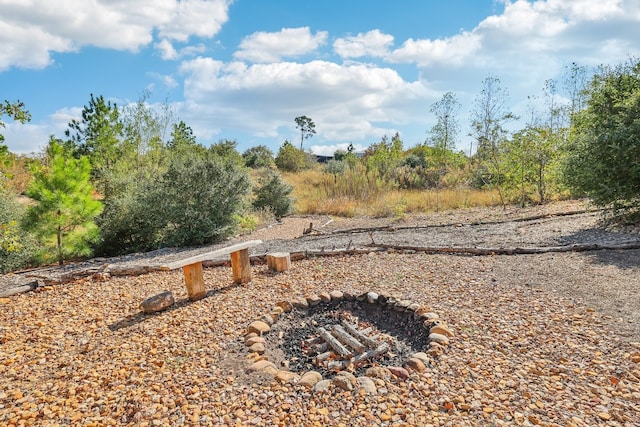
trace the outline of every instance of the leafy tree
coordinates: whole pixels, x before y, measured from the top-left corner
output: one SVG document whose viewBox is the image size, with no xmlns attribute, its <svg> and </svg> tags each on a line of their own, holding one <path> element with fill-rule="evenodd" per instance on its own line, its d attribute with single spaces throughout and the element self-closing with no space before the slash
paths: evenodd
<svg viewBox="0 0 640 427">
<path fill-rule="evenodd" d="M 570 117 L 574 114 L 584 109 L 587 105 L 588 95 L 589 71 L 587 67 L 578 65 L 575 62 L 565 68 L 565 74 L 563 82 L 563 85 L 569 99 L 569 110 L 568 112 Z"/>
<path fill-rule="evenodd" d="M 436 177 L 436 211 L 439 211 L 439 198 L 440 180 L 446 174 L 451 155 L 456 146 L 457 138 L 460 128 L 457 115 L 460 108 L 460 104 L 452 92 L 446 92 L 442 98 L 431 106 L 430 112 L 434 114 L 436 118 L 436 123 L 431 129 L 429 133 L 430 137 L 430 142 L 434 149 L 435 160 L 432 164 L 433 169 L 433 173 Z"/>
<path fill-rule="evenodd" d="M 316 132 L 315 128 L 315 124 L 312 119 L 306 116 L 300 116 L 295 118 L 296 128 L 300 130 L 301 135 L 300 151 L 303 147 L 303 141 L 313 136 Z"/>
<path fill-rule="evenodd" d="M 357 155 L 355 151 L 355 148 L 351 142 L 346 151 L 341 149 L 335 151 L 333 156 L 334 160 L 342 162 L 350 167 L 352 167 L 357 163 L 358 159 Z"/>
<path fill-rule="evenodd" d="M 128 105 L 122 109 L 123 139 L 120 149 L 121 155 L 117 167 L 120 173 L 129 173 L 133 168 L 146 170 L 151 175 L 162 172 L 166 167 L 166 149 L 170 135 L 170 130 L 175 122 L 175 116 L 171 108 L 167 103 L 159 104 L 150 104 L 148 100 L 150 96 L 150 92 L 144 92 L 135 104 Z"/>
<path fill-rule="evenodd" d="M 255 198 L 252 204 L 254 208 L 259 209 L 267 208 L 273 213 L 276 218 L 281 218 L 291 212 L 293 201 L 290 195 L 292 193 L 293 187 L 283 181 L 279 174 L 273 171 L 267 171 L 260 177 L 258 187 L 254 190 Z"/>
<path fill-rule="evenodd" d="M 35 173 L 34 179 L 28 189 L 27 194 L 37 203 L 29 208 L 26 219 L 26 226 L 35 232 L 47 249 L 53 247 L 55 251 L 55 258 L 61 266 L 68 257 L 91 255 L 90 244 L 96 241 L 99 235 L 94 219 L 101 212 L 102 203 L 94 198 L 94 191 L 90 183 L 90 174 L 91 168 L 88 158 L 83 156 L 77 159 L 63 147 L 62 141 L 51 138 L 46 152 L 48 165 Z M 45 252 L 45 259 L 49 258 Z"/>
<path fill-rule="evenodd" d="M 524 206 L 527 202 L 537 199 L 537 203 L 544 203 L 548 197 L 548 189 L 555 179 L 555 167 L 558 157 L 558 142 L 551 133 L 549 128 L 528 126 L 523 130 L 514 134 L 513 138 L 505 143 L 504 164 L 504 174 L 505 186 L 516 190 L 520 204 Z"/>
<path fill-rule="evenodd" d="M 431 106 L 430 112 L 434 114 L 436 118 L 436 123 L 429 132 L 431 144 L 434 147 L 443 152 L 455 150 L 457 139 L 460 128 L 459 122 L 457 118 L 457 114 L 461 106 L 456 97 L 452 92 L 446 92 L 442 98 Z"/>
<path fill-rule="evenodd" d="M 293 146 L 289 141 L 285 140 L 282 146 L 281 146 L 275 159 L 275 163 L 279 170 L 290 172 L 297 172 L 307 168 L 308 165 L 307 156 L 305 152 Z"/>
<path fill-rule="evenodd" d="M 237 142 L 234 140 L 221 140 L 214 144 L 209 148 L 210 152 L 217 156 L 225 162 L 231 164 L 235 167 L 243 167 L 245 164 L 244 160 L 242 156 L 237 150 Z"/>
<path fill-rule="evenodd" d="M 368 172 L 376 172 L 380 178 L 389 177 L 394 169 L 398 166 L 401 160 L 403 152 L 403 143 L 398 133 L 395 133 L 390 142 L 385 134 L 379 143 L 373 144 L 365 150 L 363 157 Z"/>
<path fill-rule="evenodd" d="M 246 150 L 242 155 L 246 166 L 254 169 L 261 168 L 272 168 L 275 164 L 273 153 L 269 148 L 263 145 L 257 145 L 259 146 L 252 147 Z"/>
<path fill-rule="evenodd" d="M 484 160 L 497 158 L 500 149 L 499 145 L 504 139 L 508 133 L 505 127 L 507 123 L 518 118 L 512 113 L 507 111 L 506 104 L 509 96 L 508 91 L 500 86 L 500 80 L 495 77 L 487 77 L 483 82 L 481 91 L 474 101 L 474 109 L 472 112 L 471 135 L 477 140 L 477 157 Z"/>
<path fill-rule="evenodd" d="M 507 191 L 511 193 L 511 200 L 517 199 L 522 206 L 529 202 L 535 201 L 542 204 L 547 201 L 550 188 L 554 187 L 557 183 L 557 168 L 561 152 L 560 148 L 566 133 L 565 125 L 567 108 L 558 99 L 555 80 L 547 80 L 544 85 L 542 103 L 537 96 L 529 96 L 529 118 L 526 127 L 513 135 L 512 139 L 505 141 L 501 155 L 503 168 L 502 180 Z M 539 105 L 544 105 L 545 109 L 539 110 Z"/>
<path fill-rule="evenodd" d="M 123 153 L 119 149 L 120 141 L 123 131 L 123 127 L 117 105 L 105 100 L 103 96 L 94 97 L 91 93 L 89 104 L 83 108 L 81 120 L 73 119 L 68 125 L 65 135 L 71 139 L 64 145 L 74 150 L 75 157 L 87 156 L 91 165 L 91 174 L 98 191 L 106 195 L 108 193 L 107 174 L 121 157 Z"/>
<path fill-rule="evenodd" d="M 598 206 L 612 206 L 617 213 L 632 212 L 640 208 L 640 128 L 640 62 L 636 59 L 613 67 L 604 67 L 594 76 L 590 86 L 587 108 L 573 116 L 573 125 L 568 157 L 564 175 L 569 185 L 574 191 L 587 194 Z"/>
<path fill-rule="evenodd" d="M 506 104 L 508 97 L 508 91 L 500 86 L 500 80 L 495 77 L 487 77 L 483 82 L 482 90 L 475 100 L 472 113 L 471 134 L 477 141 L 477 159 L 482 162 L 486 162 L 486 169 L 490 174 L 487 184 L 492 184 L 497 188 L 502 206 L 505 207 L 505 201 L 501 186 L 503 175 L 501 160 L 502 149 L 508 133 L 505 127 L 508 122 L 518 118 L 512 113 L 507 111 Z"/>
<path fill-rule="evenodd" d="M 181 121 L 178 123 L 173 125 L 173 128 L 171 134 L 170 139 L 167 145 L 169 149 L 174 150 L 180 150 L 183 148 L 189 148 L 198 145 L 196 138 L 191 129 L 185 122 Z"/>
</svg>

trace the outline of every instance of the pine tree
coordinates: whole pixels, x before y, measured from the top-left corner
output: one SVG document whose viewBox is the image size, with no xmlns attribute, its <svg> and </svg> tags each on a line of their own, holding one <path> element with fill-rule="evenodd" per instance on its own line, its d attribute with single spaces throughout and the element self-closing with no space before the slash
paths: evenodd
<svg viewBox="0 0 640 427">
<path fill-rule="evenodd" d="M 51 138 L 46 153 L 47 165 L 34 173 L 34 178 L 26 194 L 38 203 L 30 207 L 26 219 L 26 227 L 34 231 L 41 240 L 45 250 L 54 249 L 55 257 L 47 256 L 46 252 L 43 253 L 44 261 L 54 257 L 61 266 L 66 258 L 78 256 L 87 256 L 91 254 L 90 244 L 98 239 L 98 229 L 93 219 L 102 211 L 102 203 L 94 198 L 94 190 L 90 182 L 91 165 L 88 157 L 75 158 L 71 152 L 63 147 L 61 141 Z"/>
</svg>

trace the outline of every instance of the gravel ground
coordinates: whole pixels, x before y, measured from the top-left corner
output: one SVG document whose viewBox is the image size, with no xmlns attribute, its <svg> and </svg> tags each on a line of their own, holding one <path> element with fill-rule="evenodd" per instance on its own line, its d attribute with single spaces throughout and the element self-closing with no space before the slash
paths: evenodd
<svg viewBox="0 0 640 427">
<path fill-rule="evenodd" d="M 0 300 L 0 425 L 356 425 L 487 426 L 491 425 L 640 426 L 640 309 L 637 296 L 640 289 L 640 250 L 599 251 L 507 256 L 459 256 L 438 254 L 381 252 L 341 257 L 316 257 L 294 262 L 291 271 L 274 275 L 263 265 L 252 266 L 252 283 L 233 286 L 230 268 L 205 269 L 208 298 L 189 303 L 180 272 L 157 272 L 131 277 L 112 277 L 101 282 L 90 278 L 69 284 L 50 286 Z M 239 350 L 248 322 L 270 311 L 276 302 L 334 290 L 385 293 L 431 307 L 455 333 L 443 355 L 434 358 L 426 372 L 411 371 L 407 379 L 392 377 L 380 381 L 374 394 L 332 388 L 317 394 L 298 384 L 277 382 L 266 375 L 246 375 L 247 355 Z M 516 222 L 486 223 L 584 208 L 577 202 L 524 210 L 478 210 L 391 221 L 396 231 L 335 232 L 355 227 L 383 227 L 391 223 L 383 219 L 334 220 L 323 218 L 290 218 L 283 223 L 242 238 L 266 241 L 255 253 L 287 248 L 291 251 L 385 243 L 418 245 L 503 247 L 520 246 L 549 246 L 593 242 L 624 242 L 639 238 L 637 233 L 608 231 L 598 227 L 598 215 L 588 213 Z M 174 293 L 176 306 L 155 315 L 143 315 L 138 307 L 142 299 L 168 289 Z M 99 260 L 95 262 L 152 264 L 174 253 L 166 251 L 118 260 Z M 299 237 L 309 221 L 323 234 Z"/>
</svg>

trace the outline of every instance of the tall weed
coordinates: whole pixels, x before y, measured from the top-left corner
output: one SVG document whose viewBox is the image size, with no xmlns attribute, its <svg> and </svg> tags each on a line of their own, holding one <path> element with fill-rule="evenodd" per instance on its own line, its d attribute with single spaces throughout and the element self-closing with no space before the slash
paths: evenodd
<svg viewBox="0 0 640 427">
<path fill-rule="evenodd" d="M 415 189 L 400 189 L 395 182 L 382 179 L 375 170 L 367 172 L 364 166 L 357 164 L 353 167 L 347 168 L 343 174 L 339 175 L 324 173 L 318 168 L 297 173 L 283 174 L 283 178 L 294 188 L 293 195 L 296 201 L 295 209 L 298 214 L 323 214 L 347 217 L 362 216 L 403 218 L 406 214 L 431 212 L 441 210 L 500 205 L 499 198 L 495 190 L 477 190 L 464 187 L 419 190 Z"/>
</svg>

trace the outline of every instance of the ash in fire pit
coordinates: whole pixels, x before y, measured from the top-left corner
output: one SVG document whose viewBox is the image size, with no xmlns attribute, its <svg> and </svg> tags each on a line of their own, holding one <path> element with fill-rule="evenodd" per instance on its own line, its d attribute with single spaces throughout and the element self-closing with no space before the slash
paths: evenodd
<svg viewBox="0 0 640 427">
<path fill-rule="evenodd" d="M 250 325 L 246 341 L 253 346 L 250 351 L 257 352 L 256 359 L 268 359 L 274 363 L 268 369 L 283 369 L 287 371 L 301 373 L 315 370 L 327 379 L 344 370 L 356 374 L 364 374 L 367 369 L 374 366 L 401 367 L 417 354 L 437 356 L 442 353 L 452 333 L 428 307 L 371 292 L 356 296 L 335 291 L 291 302 L 279 302 L 273 312 Z M 265 346 L 263 351 L 254 345 L 258 341 Z M 257 324 L 262 324 L 263 330 L 256 328 Z M 427 365 L 431 361 L 423 358 Z"/>
</svg>

